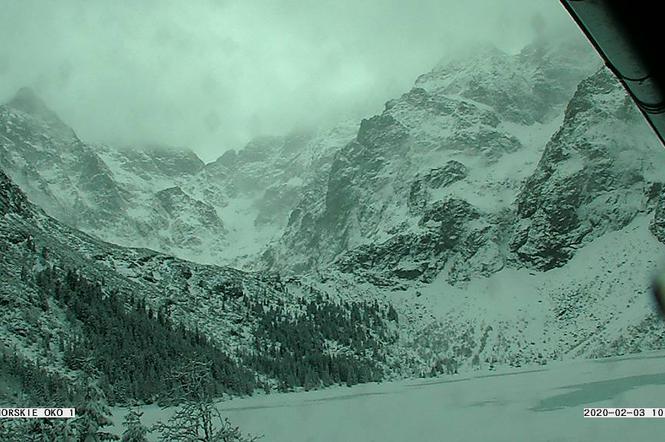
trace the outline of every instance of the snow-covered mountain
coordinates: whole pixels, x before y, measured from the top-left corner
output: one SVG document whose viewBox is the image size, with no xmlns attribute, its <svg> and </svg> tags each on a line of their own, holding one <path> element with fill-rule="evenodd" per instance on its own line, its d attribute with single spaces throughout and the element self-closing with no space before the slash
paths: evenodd
<svg viewBox="0 0 665 442">
<path fill-rule="evenodd" d="M 229 151 L 215 162 L 206 165 L 191 150 L 154 146 L 145 146 L 121 148 L 85 143 L 29 89 L 21 89 L 11 101 L 0 107 L 0 165 L 36 203 L 57 219 L 102 239 L 122 245 L 146 247 L 205 263 L 233 263 L 243 266 L 254 259 L 260 250 L 281 231 L 293 206 L 311 177 L 330 162 L 331 152 L 351 139 L 356 129 L 356 124 L 346 123 L 324 130 L 292 134 L 285 137 L 267 137 L 255 140 L 238 152 Z"/>
<path fill-rule="evenodd" d="M 665 164 L 664 153 L 633 103 L 609 71 L 604 69 L 580 83 L 575 95 L 568 105 L 562 126 L 550 140 L 536 169 L 526 182 L 517 199 L 518 230 L 512 240 L 511 246 L 521 261 L 545 270 L 562 265 L 583 245 L 608 232 L 622 229 L 639 215 L 653 213 L 656 202 L 662 194 L 662 184 L 665 180 Z"/>
<path fill-rule="evenodd" d="M 432 280 L 445 266 L 452 280 L 468 279 L 468 273 L 488 274 L 503 267 L 506 236 L 505 224 L 510 218 L 511 206 L 524 181 L 535 168 L 547 140 L 561 122 L 561 115 L 577 84 L 597 68 L 598 62 L 583 46 L 570 44 L 548 46 L 541 43 L 529 46 L 517 55 L 509 55 L 493 47 L 486 47 L 436 68 L 418 79 L 411 91 L 387 103 L 383 113 L 363 121 L 355 139 L 337 153 L 318 200 L 305 199 L 292 215 L 283 238 L 265 254 L 266 263 L 274 268 L 300 272 L 338 259 L 341 267 L 349 270 L 413 279 Z"/>
<path fill-rule="evenodd" d="M 204 240 L 206 247 L 222 247 L 225 243 L 225 228 L 214 208 L 183 193 L 176 184 L 201 170 L 205 164 L 191 152 L 148 149 L 125 151 L 86 144 L 28 89 L 21 89 L 13 100 L 0 108 L 0 166 L 17 182 L 30 198 L 53 216 L 74 227 L 119 244 L 150 247 L 163 250 L 201 252 Z"/>
<path fill-rule="evenodd" d="M 353 304 L 341 294 L 330 297 L 294 278 L 286 281 L 269 274 L 243 272 L 232 268 L 193 263 L 146 249 L 127 248 L 104 242 L 57 221 L 32 204 L 23 192 L 0 170 L 0 315 L 0 354 L 13 362 L 0 366 L 0 403 L 21 403 L 26 400 L 56 401 L 47 390 L 65 380 L 70 395 L 85 369 L 72 353 L 85 352 L 83 347 L 93 335 L 108 326 L 102 337 L 102 347 L 127 339 L 126 346 L 139 345 L 149 337 L 139 335 L 127 320 L 139 302 L 141 322 L 181 335 L 187 330 L 207 345 L 211 345 L 229 357 L 220 376 L 231 393 L 250 393 L 256 388 L 292 388 L 296 386 L 311 388 L 336 382 L 354 383 L 380 379 L 392 374 L 384 362 L 396 334 L 391 308 L 381 298 Z M 159 385 L 160 379 L 154 378 L 156 364 L 169 368 L 175 361 L 142 359 L 150 383 Z M 93 347 L 85 357 L 100 371 L 108 370 L 108 362 L 100 358 L 103 348 Z M 120 401 L 131 399 L 124 386 L 106 383 L 105 393 Z M 94 317 L 95 308 L 114 302 L 113 317 Z M 124 363 L 120 354 L 106 354 L 118 367 Z M 71 300 L 92 295 L 91 301 L 78 305 Z M 322 321 L 318 315 L 331 316 L 336 323 Z M 300 361 L 303 348 L 308 350 L 307 361 Z M 133 348 L 131 353 L 140 356 L 141 349 Z"/>
<path fill-rule="evenodd" d="M 401 362 L 418 370 L 430 365 L 432 373 L 487 367 L 497 364 L 517 365 L 578 356 L 602 356 L 662 347 L 665 330 L 650 302 L 650 278 L 665 262 L 663 203 L 665 152 L 617 80 L 582 46 L 531 46 L 514 56 L 488 47 L 469 57 L 443 65 L 420 77 L 411 91 L 387 103 L 383 113 L 363 121 L 355 139 L 337 153 L 327 178 L 319 180 L 319 193 L 305 197 L 293 212 L 283 237 L 263 255 L 268 267 L 296 273 L 309 272 L 328 289 L 355 287 L 359 296 L 380 293 L 397 303 L 402 319 Z"/>
<path fill-rule="evenodd" d="M 228 151 L 215 161 L 206 165 L 203 170 L 182 185 L 185 192 L 216 207 L 228 230 L 228 247 L 221 255 L 223 262 L 241 266 L 251 266 L 269 243 L 279 237 L 287 224 L 291 211 L 320 176 L 325 176 L 330 167 L 333 154 L 354 137 L 358 126 L 356 122 L 342 122 L 331 127 L 318 130 L 294 132 L 286 136 L 262 137 L 253 140 L 239 151 Z"/>
<path fill-rule="evenodd" d="M 239 151 L 230 151 L 207 165 L 190 152 L 149 148 L 125 149 L 85 144 L 28 90 L 0 109 L 0 164 L 31 199 L 59 220 L 100 238 L 127 245 L 148 247 L 198 261 L 257 265 L 268 271 L 301 276 L 289 281 L 262 273 L 242 275 L 243 280 L 258 280 L 256 293 L 296 304 L 293 294 L 395 304 L 399 320 L 384 337 L 391 349 L 380 354 L 380 363 L 389 375 L 414 375 L 546 362 L 553 359 L 612 355 L 662 347 L 665 330 L 649 303 L 650 277 L 665 260 L 665 152 L 617 81 L 606 71 L 584 41 L 561 44 L 538 42 L 513 55 L 485 46 L 442 64 L 418 78 L 410 91 L 386 103 L 385 111 L 358 124 L 345 123 L 323 131 L 257 138 Z M 151 252 L 91 245 L 91 238 L 57 244 L 86 251 L 86 258 L 140 284 L 157 284 L 148 297 L 183 301 L 182 317 L 195 322 L 216 315 L 220 306 L 209 278 L 235 271 L 188 263 Z M 207 330 L 221 340 L 232 324 L 208 321 Z M 246 328 L 232 344 L 246 350 L 256 329 Z M 199 275 L 196 289 L 186 274 Z M 338 352 L 338 344 L 326 344 L 327 351 Z M 237 320 L 247 314 L 239 302 Z"/>
</svg>

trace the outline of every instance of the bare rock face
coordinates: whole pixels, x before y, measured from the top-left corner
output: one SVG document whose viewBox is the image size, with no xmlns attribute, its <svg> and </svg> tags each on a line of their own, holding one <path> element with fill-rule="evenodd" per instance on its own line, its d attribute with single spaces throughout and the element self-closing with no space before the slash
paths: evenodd
<svg viewBox="0 0 665 442">
<path fill-rule="evenodd" d="M 422 212 L 431 196 L 431 192 L 445 187 L 468 176 L 468 170 L 466 166 L 458 161 L 451 160 L 443 166 L 431 169 L 423 175 L 417 175 L 412 182 L 409 193 L 408 206 L 410 211 L 414 214 Z"/>
<path fill-rule="evenodd" d="M 0 215 L 4 216 L 4 215 L 13 213 L 17 214 L 21 214 L 28 217 L 30 213 L 30 206 L 26 197 L 4 172 L 0 170 Z"/>
<path fill-rule="evenodd" d="M 656 204 L 654 215 L 654 217 L 650 225 L 650 229 L 654 236 L 661 242 L 665 245 L 665 194 L 661 187 L 661 192 Z"/>
<path fill-rule="evenodd" d="M 547 145 L 537 168 L 527 181 L 517 200 L 518 228 L 511 246 L 522 262 L 544 270 L 560 266 L 569 260 L 579 247 L 608 231 L 621 229 L 633 220 L 636 215 L 653 210 L 652 199 L 649 195 L 654 179 L 658 179 L 658 168 L 665 164 L 652 134 L 635 107 L 617 81 L 607 70 L 603 69 L 581 83 L 566 110 L 563 124 Z"/>
<path fill-rule="evenodd" d="M 300 199 L 303 191 L 313 176 L 332 162 L 331 152 L 348 142 L 355 133 L 358 125 L 345 123 L 328 130 L 294 133 L 281 137 L 264 137 L 254 140 L 238 152 L 229 150 L 216 161 L 206 164 L 189 149 L 153 145 L 122 147 L 84 143 L 32 90 L 23 88 L 7 104 L 0 106 L 0 165 L 26 193 L 28 197 L 57 219 L 100 238 L 120 245 L 146 247 L 206 263 L 231 263 L 246 267 L 285 226 L 291 211 Z"/>
<path fill-rule="evenodd" d="M 486 275 L 504 268 L 511 253 L 507 246 L 514 226 L 506 221 L 525 179 L 533 172 L 546 140 L 554 130 L 556 120 L 574 93 L 577 83 L 592 73 L 595 67 L 593 56 L 577 47 L 549 48 L 543 45 L 532 45 L 516 56 L 506 54 L 495 48 L 486 48 L 469 56 L 453 60 L 418 78 L 413 88 L 399 98 L 387 102 L 383 113 L 362 121 L 355 140 L 340 149 L 315 194 L 309 194 L 292 213 L 284 234 L 264 255 L 264 264 L 272 269 L 301 272 L 334 262 L 347 272 L 363 274 L 376 281 L 392 278 L 431 281 L 443 271 L 447 280 L 454 283 L 466 281 L 476 273 Z M 558 69 L 562 65 L 571 69 Z"/>
</svg>

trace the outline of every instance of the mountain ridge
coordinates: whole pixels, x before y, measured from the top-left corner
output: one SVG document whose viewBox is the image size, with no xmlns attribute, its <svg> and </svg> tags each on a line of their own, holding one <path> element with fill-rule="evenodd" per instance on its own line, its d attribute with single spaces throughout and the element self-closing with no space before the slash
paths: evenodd
<svg viewBox="0 0 665 442">
<path fill-rule="evenodd" d="M 35 367 L 45 367 L 53 378 L 69 384 L 70 392 L 76 389 L 76 379 L 102 372 L 107 380 L 114 373 L 104 372 L 108 367 L 103 358 L 116 356 L 99 354 L 104 348 L 92 347 L 89 355 L 84 354 L 91 331 L 103 326 L 91 316 L 94 307 L 115 305 L 117 319 L 129 314 L 145 316 L 143 321 L 156 321 L 173 332 L 190 334 L 189 338 L 211 348 L 227 362 L 221 377 L 230 394 L 251 394 L 255 388 L 271 389 L 314 388 L 334 382 L 354 383 L 380 379 L 390 374 L 383 362 L 395 333 L 388 325 L 390 306 L 383 300 L 350 301 L 341 293 L 333 298 L 296 279 L 283 281 L 271 274 L 249 273 L 227 267 L 193 263 L 147 249 L 127 248 L 107 243 L 60 223 L 32 204 L 6 174 L 0 171 L 0 270 L 4 276 L 0 284 L 0 348 L 3 358 L 10 353 L 14 369 L 12 376 L 37 376 Z M 333 314 L 338 325 L 310 336 L 309 362 L 298 366 L 295 372 L 286 372 L 284 366 L 293 366 L 299 344 L 297 332 L 304 326 L 314 327 L 313 315 Z M 0 383 L 0 401 L 51 400 L 30 389 L 35 379 L 25 377 L 17 389 L 6 391 L 6 385 Z M 108 398 L 121 402 L 131 400 L 120 384 L 103 384 Z M 117 342 L 125 322 L 112 325 L 104 339 L 105 343 Z M 79 360 L 83 353 L 94 369 L 91 373 Z M 292 349 L 284 354 L 268 352 L 280 346 Z M 337 371 L 319 370 L 319 363 L 325 363 Z M 78 296 L 87 299 L 85 306 L 72 301 Z M 289 319 L 286 323 L 276 323 L 276 318 Z M 126 339 L 142 340 L 129 334 Z M 151 361 L 165 365 L 171 361 Z M 158 379 L 148 379 L 154 387 Z M 153 401 L 150 397 L 132 398 Z"/>
<path fill-rule="evenodd" d="M 16 126 L 7 123 L 18 117 L 0 106 L 0 165 L 11 164 L 18 183 L 46 183 L 29 194 L 48 199 L 53 180 L 35 167 L 64 145 L 87 169 L 63 180 L 64 189 L 88 187 L 99 191 L 81 195 L 78 212 L 84 212 L 92 196 L 116 209 L 136 210 L 146 229 L 140 235 L 160 234 L 171 243 L 192 244 L 202 250 L 215 250 L 191 220 L 181 220 L 179 215 L 192 212 L 202 224 L 225 236 L 219 248 L 234 249 L 231 261 L 264 270 L 252 274 L 182 261 L 159 253 L 105 245 L 117 252 L 100 251 L 74 235 L 72 245 L 90 251 L 86 256 L 122 276 L 166 290 L 148 292 L 158 301 L 180 299 L 183 286 L 193 299 L 184 301 L 178 314 L 195 322 L 222 309 L 215 284 L 204 281 L 220 273 L 256 288 L 258 294 L 290 301 L 295 312 L 303 309 L 294 298 L 317 294 L 344 301 L 393 303 L 400 321 L 387 327 L 380 363 L 388 376 L 416 376 L 493 368 L 497 365 L 544 364 L 553 359 L 602 356 L 659 348 L 665 334 L 648 300 L 650 274 L 663 258 L 665 213 L 662 195 L 665 161 L 656 141 L 619 84 L 589 51 L 552 50 L 532 45 L 514 56 L 494 50 L 484 70 L 438 67 L 418 79 L 411 90 L 388 102 L 382 114 L 316 134 L 301 133 L 256 139 L 244 150 L 227 152 L 216 161 L 204 165 L 184 153 L 160 161 L 147 153 L 119 152 L 112 147 L 92 146 L 36 136 L 46 134 L 39 123 L 26 119 Z M 222 330 L 229 330 L 248 313 L 239 303 Z M 233 336 L 240 349 L 251 346 L 251 328 Z M 9 142 L 25 146 L 23 162 L 16 159 Z M 167 243 L 156 246 L 187 257 L 193 248 L 175 249 Z M 224 290 L 242 297 L 235 284 L 219 282 Z M 204 331 L 226 342 L 209 323 Z M 5 202 L 6 207 L 23 207 L 19 198 Z M 24 158 L 33 154 L 38 163 L 30 168 Z M 198 256 L 193 259 L 214 262 L 220 256 Z M 19 138 L 10 138 L 15 127 L 24 130 Z"/>
<path fill-rule="evenodd" d="M 50 214 L 68 224 L 109 241 L 128 246 L 140 245 L 206 263 L 230 264 L 248 267 L 259 249 L 272 238 L 286 220 L 290 206 L 297 198 L 310 170 L 320 167 L 321 159 L 337 140 L 350 138 L 348 124 L 335 127 L 326 132 L 300 133 L 254 141 L 238 154 L 231 150 L 216 161 L 206 164 L 189 149 L 152 146 L 122 147 L 83 143 L 32 90 L 22 89 L 12 101 L 0 107 L 0 164 L 26 192 L 36 202 Z M 162 207 L 164 190 L 180 188 L 180 208 L 190 216 L 177 216 Z M 250 155 L 261 143 L 270 148 L 266 162 L 256 161 Z M 283 171 L 269 178 L 267 171 L 274 165 Z M 286 160 L 273 153 L 281 150 L 290 156 Z M 293 141 L 304 149 L 293 149 Z M 231 240 L 237 247 L 228 247 Z"/>
</svg>

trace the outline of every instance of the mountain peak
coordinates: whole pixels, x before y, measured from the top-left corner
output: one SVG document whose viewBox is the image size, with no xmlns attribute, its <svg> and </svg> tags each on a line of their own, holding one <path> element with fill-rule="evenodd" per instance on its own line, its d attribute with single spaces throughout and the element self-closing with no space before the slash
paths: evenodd
<svg viewBox="0 0 665 442">
<path fill-rule="evenodd" d="M 34 114 L 40 114 L 46 112 L 52 112 L 46 105 L 43 100 L 39 97 L 33 89 L 29 87 L 21 87 L 16 93 L 12 99 L 7 104 L 8 106 L 27 113 Z"/>
<path fill-rule="evenodd" d="M 58 126 L 66 126 L 65 124 L 53 110 L 51 110 L 33 89 L 29 87 L 21 87 L 7 105 L 12 108 L 42 119 L 50 124 Z"/>
</svg>

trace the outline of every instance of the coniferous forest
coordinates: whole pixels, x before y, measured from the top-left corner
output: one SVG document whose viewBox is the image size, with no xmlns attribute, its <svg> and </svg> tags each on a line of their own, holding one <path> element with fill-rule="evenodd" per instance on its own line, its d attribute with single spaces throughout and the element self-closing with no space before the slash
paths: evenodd
<svg viewBox="0 0 665 442">
<path fill-rule="evenodd" d="M 199 332 L 174 325 L 166 319 L 165 308 L 154 311 L 140 298 L 129 299 L 126 303 L 113 293 L 107 294 L 103 292 L 101 284 L 90 281 L 73 270 L 68 270 L 61 279 L 56 268 L 44 269 L 37 276 L 37 283 L 41 289 L 64 307 L 71 323 L 77 323 L 79 332 L 67 340 L 60 340 L 57 344 L 63 353 L 66 365 L 73 370 L 93 370 L 99 373 L 101 387 L 111 403 L 124 403 L 131 399 L 149 402 L 168 395 L 174 387 L 166 382 L 167 375 L 173 367 L 193 359 L 207 360 L 211 363 L 214 393 L 250 394 L 255 386 L 255 379 L 251 371 L 240 366 L 227 355 L 213 345 Z"/>
<path fill-rule="evenodd" d="M 40 292 L 40 309 L 60 308 L 73 328 L 69 335 L 56 337 L 44 343 L 45 349 L 59 355 L 68 369 L 82 372 L 98 380 L 99 386 L 110 404 L 145 403 L 170 403 L 177 395 L 177 385 L 171 385 L 168 380 L 172 369 L 193 360 L 205 361 L 209 365 L 211 373 L 210 393 L 215 396 L 252 394 L 257 387 L 267 392 L 273 390 L 286 391 L 296 388 L 312 389 L 338 384 L 350 385 L 381 380 L 383 376 L 381 363 L 385 361 L 385 345 L 397 339 L 392 325 L 397 323 L 397 315 L 392 306 L 366 301 L 349 301 L 337 303 L 320 293 L 315 293 L 311 299 L 300 298 L 294 304 L 243 295 L 238 300 L 239 308 L 244 310 L 246 320 L 254 324 L 253 347 L 230 355 L 219 349 L 215 343 L 195 328 L 175 323 L 170 319 L 167 306 L 151 307 L 140 296 L 129 296 L 126 300 L 116 292 L 106 293 L 101 282 L 90 280 L 74 269 L 61 269 L 56 266 L 48 266 L 35 274 L 34 281 Z M 10 348 L 2 348 L 2 372 L 31 393 L 31 398 L 41 403 L 71 403 L 76 394 L 76 387 L 68 377 L 19 358 Z"/>
<path fill-rule="evenodd" d="M 334 303 L 320 295 L 311 300 L 300 299 L 300 314 L 289 314 L 281 303 L 270 307 L 259 301 L 247 301 L 248 306 L 258 318 L 258 326 L 255 335 L 255 352 L 249 359 L 250 365 L 258 371 L 279 380 L 279 390 L 288 390 L 294 387 L 309 389 L 339 383 L 352 384 L 382 380 L 382 369 L 376 362 L 384 359 L 382 343 L 390 339 L 387 324 L 391 319 L 396 322 L 397 318 L 394 308 L 382 309 L 378 303 L 357 302 Z M 332 346 L 338 346 L 340 350 L 335 352 Z"/>
</svg>

